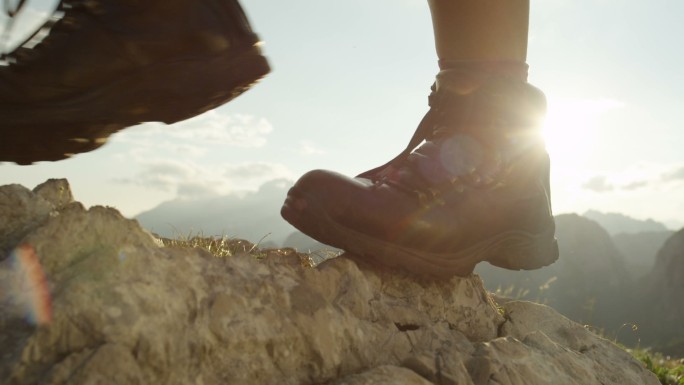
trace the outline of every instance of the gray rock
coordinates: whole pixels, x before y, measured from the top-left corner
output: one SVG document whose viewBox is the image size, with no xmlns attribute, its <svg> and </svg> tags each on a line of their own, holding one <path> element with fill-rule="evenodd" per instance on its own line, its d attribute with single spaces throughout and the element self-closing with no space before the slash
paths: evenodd
<svg viewBox="0 0 684 385">
<path fill-rule="evenodd" d="M 67 180 L 65 179 L 49 179 L 49 180 L 37 186 L 33 189 L 33 193 L 38 196 L 51 203 L 56 210 L 59 210 L 63 208 L 74 201 L 73 195 Z"/>
<path fill-rule="evenodd" d="M 529 302 L 513 301 L 504 305 L 507 322 L 502 325 L 502 336 L 513 337 L 515 341 L 521 341 L 530 357 L 528 368 L 534 368 L 534 372 L 543 377 L 541 381 L 528 383 L 573 383 L 590 385 L 617 384 L 630 385 L 655 384 L 652 373 L 641 370 L 643 366 L 633 359 L 631 355 L 611 342 L 589 331 L 584 327 L 558 314 L 550 307 Z M 514 349 L 522 349 L 520 345 L 508 339 L 506 345 L 512 345 Z M 573 378 L 565 379 L 565 373 Z M 503 367 L 507 368 L 510 364 L 504 363 Z"/>
<path fill-rule="evenodd" d="M 359 374 L 354 374 L 334 382 L 332 385 L 393 385 L 397 384 L 408 385 L 429 385 L 434 384 L 408 369 L 400 367 L 387 365 L 381 366 Z"/>
<path fill-rule="evenodd" d="M 54 205 L 22 186 L 18 185 L 6 185 L 0 187 L 0 228 L 0 260 L 6 259 L 14 247 L 18 244 L 21 239 L 40 224 L 45 221 L 50 214 L 54 209 Z"/>
<path fill-rule="evenodd" d="M 35 187 L 33 191 L 19 185 L 10 185 L 0 186 L 0 227 L 0 260 L 7 258 L 12 250 L 24 236 L 40 225 L 52 214 L 74 201 L 67 179 L 51 179 Z"/>
<path fill-rule="evenodd" d="M 627 353 L 546 307 L 515 301 L 499 306 L 490 298 L 478 276 L 456 277 L 448 281 L 435 282 L 392 271 L 381 271 L 347 254 L 309 269 L 297 256 L 276 254 L 258 260 L 246 253 L 219 259 L 200 249 L 161 248 L 152 236 L 111 208 L 95 207 L 88 210 L 74 202 L 52 212 L 26 208 L 26 220 L 14 222 L 27 231 L 8 227 L 3 234 L 14 234 L 2 241 L 11 248 L 19 244 L 32 244 L 49 281 L 53 313 L 51 323 L 33 327 L 25 322 L 11 295 L 0 296 L 0 382 L 4 384 L 324 384 L 469 384 L 658 385 L 658 380 Z M 0 199 L 23 200 L 44 206 L 48 200 L 16 187 Z M 0 262 L 1 282 L 15 274 L 9 260 Z"/>
</svg>

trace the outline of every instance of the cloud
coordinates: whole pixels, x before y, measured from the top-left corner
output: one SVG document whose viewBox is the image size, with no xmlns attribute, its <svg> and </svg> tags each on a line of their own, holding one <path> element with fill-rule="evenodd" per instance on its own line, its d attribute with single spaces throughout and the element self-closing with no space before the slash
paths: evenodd
<svg viewBox="0 0 684 385">
<path fill-rule="evenodd" d="M 197 178 L 198 172 L 197 167 L 189 163 L 166 159 L 159 159 L 141 163 L 142 170 L 132 177 L 122 178 L 114 180 L 120 183 L 137 185 L 148 188 L 168 192 L 178 190 L 178 186 L 185 184 Z"/>
<path fill-rule="evenodd" d="M 601 193 L 611 191 L 615 188 L 613 185 L 609 183 L 606 176 L 599 175 L 591 178 L 586 182 L 582 185 L 582 188 L 592 191 Z"/>
<path fill-rule="evenodd" d="M 188 182 L 180 182 L 176 187 L 177 192 L 177 196 L 181 198 L 196 199 L 214 196 L 218 194 L 212 187 L 205 184 L 201 182 L 196 183 Z"/>
<path fill-rule="evenodd" d="M 684 181 L 684 166 L 680 165 L 675 165 L 648 163 L 640 163 L 621 171 L 615 172 L 605 175 L 595 175 L 589 178 L 582 184 L 582 188 L 588 190 L 600 193 L 614 191 L 621 191 L 630 192 L 643 189 L 656 189 L 661 191 L 675 189 L 679 189 Z"/>
<path fill-rule="evenodd" d="M 194 199 L 210 196 L 257 190 L 260 185 L 267 181 L 280 178 L 294 179 L 295 175 L 283 164 L 259 160 L 272 155 L 268 148 L 256 149 L 264 146 L 273 128 L 267 119 L 243 114 L 225 114 L 219 108 L 183 122 L 169 126 L 158 123 L 148 123 L 127 130 L 112 137 L 112 146 L 115 160 L 132 165 L 126 171 L 127 175 L 117 178 L 115 182 L 136 185 L 147 189 L 172 193 L 181 198 Z"/>
<path fill-rule="evenodd" d="M 315 155 L 321 155 L 326 153 L 327 152 L 316 145 L 312 142 L 304 140 L 302 140 L 299 144 L 299 153 L 306 156 Z"/>
<path fill-rule="evenodd" d="M 680 167 L 664 173 L 663 174 L 661 178 L 664 182 L 684 181 L 684 167 Z"/>
<path fill-rule="evenodd" d="M 156 135 L 161 134 L 168 137 L 192 143 L 207 143 L 246 148 L 263 147 L 266 143 L 266 136 L 273 131 L 273 127 L 267 119 L 244 114 L 237 114 L 229 115 L 215 110 L 211 110 L 196 117 L 169 126 L 165 126 L 159 123 L 149 125 L 147 133 Z"/>
<path fill-rule="evenodd" d="M 628 184 L 619 187 L 621 190 L 630 191 L 636 190 L 647 187 L 652 183 L 648 181 L 635 181 Z"/>
<path fill-rule="evenodd" d="M 154 190 L 175 193 L 179 198 L 194 199 L 237 192 L 254 191 L 266 182 L 276 179 L 293 179 L 294 175 L 287 167 L 281 164 L 265 162 L 245 162 L 237 164 L 209 165 L 198 164 L 193 162 L 168 159 L 154 159 L 140 162 L 141 170 L 131 177 L 119 178 L 114 181 L 118 183 L 131 184 Z"/>
<path fill-rule="evenodd" d="M 286 167 L 280 164 L 265 162 L 248 162 L 239 164 L 226 166 L 224 174 L 227 178 L 240 180 L 251 179 L 268 179 L 266 180 L 274 179 L 274 176 L 284 176 L 290 173 Z"/>
<path fill-rule="evenodd" d="M 186 155 L 188 150 L 193 155 L 199 156 L 207 152 L 207 148 L 215 146 L 219 147 L 256 148 L 263 147 L 267 142 L 267 136 L 273 131 L 273 127 L 266 118 L 243 114 L 228 114 L 212 110 L 191 119 L 171 125 L 165 125 L 161 123 L 147 123 L 122 132 L 113 137 L 111 141 L 127 144 L 140 149 L 162 149 L 180 151 Z"/>
</svg>

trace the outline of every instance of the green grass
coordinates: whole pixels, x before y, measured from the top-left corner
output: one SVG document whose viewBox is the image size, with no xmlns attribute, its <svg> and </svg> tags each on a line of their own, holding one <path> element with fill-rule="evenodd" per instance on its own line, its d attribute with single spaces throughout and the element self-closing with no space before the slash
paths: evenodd
<svg viewBox="0 0 684 385">
<path fill-rule="evenodd" d="M 249 255 L 259 260 L 269 257 L 294 257 L 298 258 L 304 267 L 313 267 L 325 260 L 336 256 L 337 252 L 324 250 L 313 253 L 302 253 L 293 248 L 259 248 L 258 245 L 245 240 L 226 237 L 187 236 L 173 239 L 165 238 L 158 238 L 165 247 L 180 248 L 200 248 L 219 258 L 230 257 L 236 255 Z"/>
<path fill-rule="evenodd" d="M 645 366 L 657 376 L 662 385 L 684 385 L 684 359 L 680 359 L 664 356 L 658 353 L 654 353 L 646 350 L 637 350 L 627 349 L 632 355 L 644 363 Z"/>
<path fill-rule="evenodd" d="M 215 237 L 190 236 L 186 237 L 181 237 L 173 239 L 165 238 L 159 238 L 165 247 L 178 248 L 198 248 L 203 249 L 208 252 L 217 257 L 229 257 L 238 254 L 250 254 L 257 258 L 262 258 L 259 252 L 257 245 L 247 241 L 239 239 L 235 239 L 224 237 Z"/>
</svg>

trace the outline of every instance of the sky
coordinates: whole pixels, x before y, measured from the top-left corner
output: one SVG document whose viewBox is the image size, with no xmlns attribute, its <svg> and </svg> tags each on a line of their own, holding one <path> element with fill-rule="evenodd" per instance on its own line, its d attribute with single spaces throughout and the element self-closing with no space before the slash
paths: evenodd
<svg viewBox="0 0 684 385">
<path fill-rule="evenodd" d="M 0 184 L 18 183 L 31 188 L 49 178 L 68 178 L 77 199 L 87 205 L 101 204 L 115 207 L 130 217 L 172 199 L 195 199 L 253 191 L 265 183 L 279 179 L 293 181 L 308 170 L 322 167 L 352 176 L 386 162 L 404 148 L 427 108 L 427 94 L 438 70 L 429 11 L 425 0 L 242 0 L 242 4 L 264 44 L 263 49 L 274 71 L 248 92 L 228 104 L 193 119 L 169 126 L 152 122 L 116 133 L 103 148 L 64 161 L 23 166 L 0 164 Z M 583 212 L 589 209 L 623 213 L 640 219 L 653 218 L 676 228 L 684 225 L 684 62 L 680 39 L 684 36 L 684 2 L 677 0 L 634 1 L 630 0 L 532 0 L 529 50 L 530 82 L 547 93 L 549 110 L 544 130 L 552 160 L 552 201 L 555 213 Z M 12 36 L 15 40 L 43 19 L 55 1 L 29 0 L 29 8 L 18 21 Z"/>
</svg>

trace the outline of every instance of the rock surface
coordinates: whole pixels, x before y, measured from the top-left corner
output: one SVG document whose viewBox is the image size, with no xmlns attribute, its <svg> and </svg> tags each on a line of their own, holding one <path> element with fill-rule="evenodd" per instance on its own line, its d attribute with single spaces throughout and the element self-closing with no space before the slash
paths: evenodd
<svg viewBox="0 0 684 385">
<path fill-rule="evenodd" d="M 18 186 L 0 187 L 0 211 L 4 218 L 0 230 L 0 282 L 13 282 L 16 272 L 8 251 L 22 243 L 33 246 L 49 282 L 53 313 L 50 323 L 34 326 L 24 321 L 15 289 L 3 287 L 0 297 L 0 384 L 346 384 L 571 385 L 658 385 L 657 378 L 623 350 L 544 306 L 526 302 L 493 301 L 476 275 L 443 282 L 428 281 L 391 271 L 379 271 L 350 256 L 337 257 L 314 268 L 306 267 L 298 256 L 274 253 L 260 261 L 246 253 L 218 259 L 202 249 L 164 248 L 135 222 L 122 217 L 114 208 L 95 207 L 87 209 L 63 195 L 53 194 L 64 181 L 52 181 L 34 193 Z"/>
</svg>

